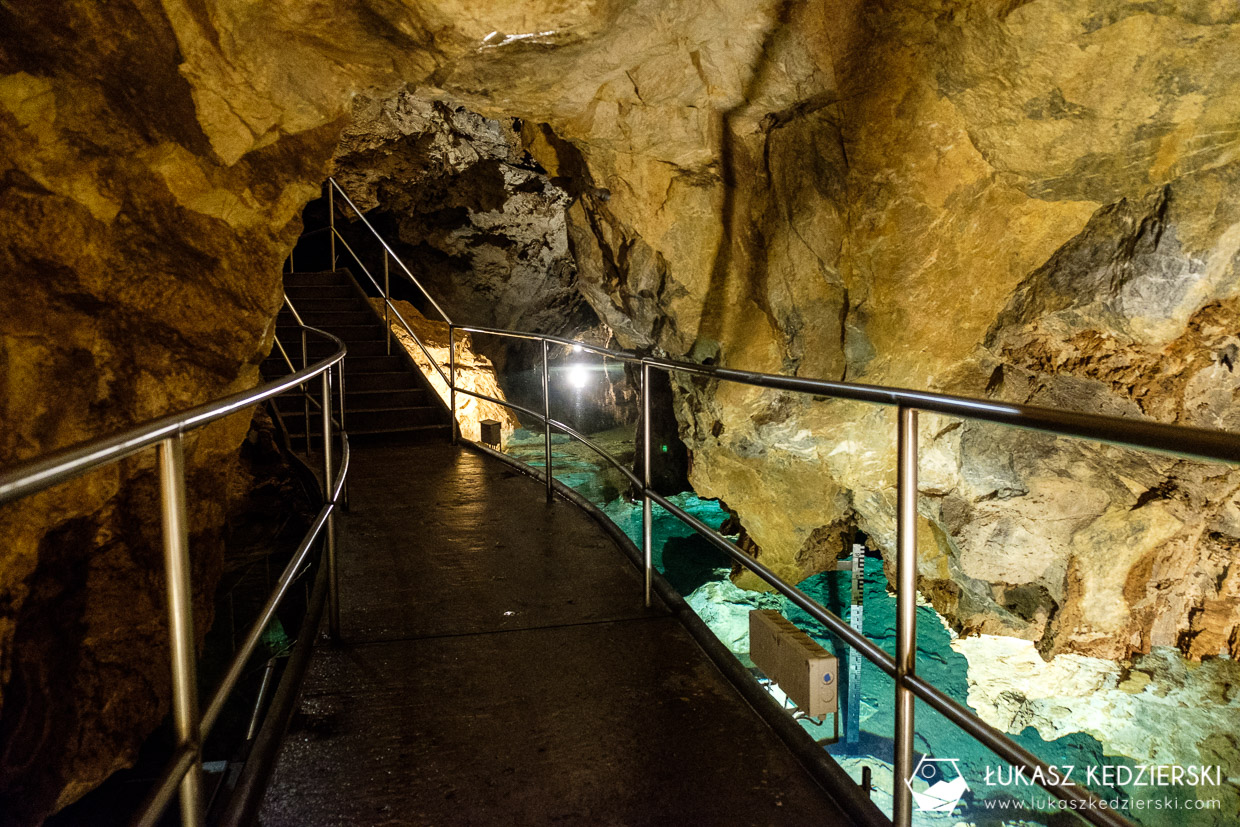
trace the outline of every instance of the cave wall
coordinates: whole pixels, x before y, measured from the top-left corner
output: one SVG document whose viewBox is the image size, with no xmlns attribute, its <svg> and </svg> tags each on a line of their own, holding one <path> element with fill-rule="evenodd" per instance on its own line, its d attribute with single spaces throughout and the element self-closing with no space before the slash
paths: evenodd
<svg viewBox="0 0 1240 827">
<path fill-rule="evenodd" d="M 1237 14 L 1231 6 L 1031 3 L 1000 8 L 983 4 L 891 4 L 863 15 L 867 44 L 844 63 L 840 112 L 848 169 L 844 201 L 848 220 L 840 266 L 848 296 L 843 337 L 844 378 L 1236 430 L 1239 381 L 1226 356 L 1237 332 L 1237 212 L 1232 202 L 1236 165 Z M 1119 659 L 1157 645 L 1178 646 L 1192 657 L 1237 652 L 1240 605 L 1229 562 L 1238 547 L 1235 518 L 1239 477 L 1228 469 L 934 417 L 923 417 L 923 587 L 958 628 L 1029 636 L 1046 656 L 1064 651 Z M 853 518 L 888 554 L 894 546 L 891 414 L 845 405 L 809 405 L 775 439 L 773 466 L 801 464 L 785 447 L 798 427 L 820 436 L 796 446 L 831 469 L 828 478 L 848 493 L 821 516 Z M 812 522 L 801 522 L 797 533 L 749 525 L 754 540 L 780 557 L 810 556 Z M 795 488 L 779 486 L 768 497 L 795 497 Z M 726 497 L 729 475 L 711 473 Z"/>
<path fill-rule="evenodd" d="M 335 129 L 310 129 L 226 160 L 215 154 L 197 120 L 191 85 L 181 74 L 175 24 L 153 9 L 128 4 L 51 6 L 8 3 L 0 13 L 0 236 L 0 269 L 5 287 L 0 323 L 0 468 L 255 384 L 279 298 L 279 259 L 297 233 L 297 216 L 330 154 Z M 0 823 L 35 823 L 127 763 L 140 739 L 166 712 L 169 681 L 154 457 L 152 451 L 0 510 Z M 211 621 L 210 599 L 220 568 L 221 540 L 229 480 L 250 417 L 243 413 L 191 435 L 186 446 L 197 629 L 201 637 Z"/>
<path fill-rule="evenodd" d="M 571 198 L 567 231 L 582 294 L 622 344 L 743 368 L 925 387 L 1235 428 L 1236 270 L 1240 14 L 1225 0 L 1072 3 L 1064 0 L 713 3 L 611 0 L 569 5 L 538 2 L 257 5 L 239 0 L 45 4 L 24 0 L 0 8 L 0 229 L 6 293 L 0 320 L 0 466 L 252 384 L 270 340 L 283 260 L 297 235 L 300 208 L 317 194 L 356 92 L 383 101 L 409 83 L 425 98 L 449 97 L 490 118 L 522 118 L 524 144 Z M 1239 650 L 1236 546 L 1240 523 L 1236 473 L 1108 449 L 1031 439 L 925 418 L 922 586 L 957 628 L 1027 636 L 1043 651 L 1117 657 L 1167 642 L 1194 657 Z M 17 823 L 36 821 L 125 762 L 167 696 L 162 650 L 149 457 L 25 502 L 0 514 L 0 811 Z M 726 499 L 774 569 L 796 578 L 833 553 L 820 538 L 860 525 L 887 554 L 893 546 L 891 414 L 735 388 L 679 382 L 680 414 L 698 492 Z M 245 427 L 232 421 L 202 433 L 191 447 L 194 540 L 204 595 L 210 588 L 220 511 L 204 496 L 221 490 Z M 32 702 L 57 687 L 59 709 Z"/>
<path fill-rule="evenodd" d="M 854 71 L 870 94 L 856 99 L 857 140 L 850 142 L 850 318 L 865 346 L 848 367 L 849 379 L 941 388 L 971 395 L 1236 430 L 1240 380 L 1226 357 L 1238 328 L 1236 175 L 1239 14 L 1226 4 L 1033 3 L 1005 7 L 912 5 L 878 14 L 871 25 L 885 35 Z M 1240 478 L 1229 468 L 931 418 L 922 430 L 928 456 L 922 511 L 933 538 L 921 569 L 937 607 L 963 627 L 1033 638 L 1044 655 L 1066 652 L 1120 659 L 1155 646 L 1177 646 L 1192 658 L 1239 652 L 1240 596 L 1228 562 L 1240 547 L 1235 519 Z M 865 519 L 889 547 L 891 523 Z"/>
<path fill-rule="evenodd" d="M 1228 3 L 1032 2 L 945 2 L 762 4 L 727 10 L 729 38 L 719 41 L 720 17 L 691 5 L 628 8 L 589 46 L 529 48 L 536 71 L 514 79 L 494 51 L 437 76 L 441 85 L 482 111 L 499 103 L 526 117 L 527 145 L 575 197 L 568 226 L 583 292 L 623 344 L 743 368 L 929 389 L 1235 430 L 1240 377 L 1235 368 L 1237 300 L 1237 88 L 1240 14 Z M 1231 561 L 1237 549 L 1240 476 L 1221 467 L 923 416 L 922 586 L 957 629 L 1026 636 L 1048 657 L 1062 651 L 1120 659 L 1161 644 L 1194 657 L 1240 653 L 1240 593 Z M 888 555 L 894 548 L 894 426 L 891 411 L 695 381 L 681 381 L 681 413 L 699 494 L 722 497 L 737 511 L 768 565 L 795 581 L 835 554 L 822 540 L 858 526 Z"/>
<path fill-rule="evenodd" d="M 434 83 L 451 63 L 490 60 L 488 33 L 523 30 L 527 19 L 576 43 L 610 29 L 625 3 L 551 4 L 528 2 L 489 8 L 458 2 L 361 6 L 330 1 L 292 7 L 233 2 L 42 3 L 28 0 L 0 8 L 0 250 L 6 289 L 0 324 L 1 467 L 253 384 L 270 342 L 280 291 L 280 267 L 300 229 L 300 211 L 317 193 L 358 91 L 383 99 L 409 82 Z M 0 822 L 36 823 L 130 761 L 138 744 L 166 709 L 168 692 L 151 455 L 144 456 L 3 510 L 0 524 Z M 240 416 L 192 436 L 189 443 L 191 522 L 200 635 L 210 621 L 208 602 L 219 568 L 223 494 L 247 421 Z M 512 71 L 526 71 L 527 51 L 505 48 L 502 57 Z"/>
</svg>

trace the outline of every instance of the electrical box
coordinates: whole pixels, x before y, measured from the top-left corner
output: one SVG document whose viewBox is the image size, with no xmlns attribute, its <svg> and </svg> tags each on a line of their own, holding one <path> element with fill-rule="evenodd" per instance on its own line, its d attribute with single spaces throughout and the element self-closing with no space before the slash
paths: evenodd
<svg viewBox="0 0 1240 827">
<path fill-rule="evenodd" d="M 480 434 L 482 443 L 494 447 L 499 447 L 501 440 L 501 422 L 491 419 L 484 419 L 480 421 Z"/>
<path fill-rule="evenodd" d="M 804 713 L 813 718 L 836 713 L 838 709 L 838 660 L 776 610 L 754 610 L 749 613 L 750 639 L 750 656 L 756 667 L 780 687 L 783 691 Z"/>
</svg>

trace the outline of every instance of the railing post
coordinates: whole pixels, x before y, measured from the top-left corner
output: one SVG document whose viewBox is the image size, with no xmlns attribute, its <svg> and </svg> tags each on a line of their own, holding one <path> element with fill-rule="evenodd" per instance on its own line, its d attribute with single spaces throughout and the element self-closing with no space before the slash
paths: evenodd
<svg viewBox="0 0 1240 827">
<path fill-rule="evenodd" d="M 457 441 L 456 396 L 456 375 L 455 326 L 449 323 L 449 384 L 451 443 L 455 445 Z"/>
<path fill-rule="evenodd" d="M 172 705 L 179 747 L 191 746 L 195 752 L 195 760 L 180 784 L 180 800 L 183 826 L 197 827 L 203 823 L 203 805 L 201 781 L 201 751 L 193 621 L 193 597 L 191 588 L 186 505 L 183 437 L 179 433 L 158 443 L 157 459 L 161 496 L 161 509 L 173 692 Z"/>
<path fill-rule="evenodd" d="M 553 479 L 551 425 L 549 390 L 550 385 L 549 376 L 549 344 L 546 339 L 542 339 L 542 386 L 544 406 L 544 435 L 546 495 L 548 504 L 553 501 Z"/>
<path fill-rule="evenodd" d="M 308 458 L 312 453 L 312 441 L 310 411 L 310 392 L 307 383 L 303 383 L 301 387 L 303 402 L 303 417 L 306 452 Z M 304 325 L 301 326 L 302 363 L 302 370 L 308 368 L 308 351 L 307 334 Z"/>
<path fill-rule="evenodd" d="M 329 210 L 329 232 L 330 268 L 333 272 L 336 268 L 336 233 L 334 225 L 334 183 L 329 179 L 327 183 Z"/>
<path fill-rule="evenodd" d="M 343 359 L 337 363 L 338 385 L 338 392 L 340 427 L 342 433 L 346 431 L 346 423 L 345 419 L 346 415 L 345 404 L 345 364 Z"/>
<path fill-rule="evenodd" d="M 391 356 L 391 341 L 392 337 L 390 321 L 390 295 L 389 272 L 389 257 L 385 246 L 383 254 L 384 274 L 384 319 L 387 351 L 387 355 Z"/>
<path fill-rule="evenodd" d="M 642 521 L 645 585 L 644 604 L 648 609 L 651 605 L 652 579 L 652 505 L 650 495 L 652 478 L 651 467 L 651 418 L 650 365 L 643 360 L 640 387 L 642 402 L 643 469 L 643 498 Z"/>
<path fill-rule="evenodd" d="M 295 267 L 294 254 L 295 250 L 291 250 L 288 258 L 289 266 L 289 270 L 290 274 L 295 272 Z"/>
<path fill-rule="evenodd" d="M 909 786 L 913 770 L 914 722 L 914 693 L 903 684 L 903 677 L 915 674 L 917 648 L 916 617 L 917 567 L 918 431 L 917 410 L 900 406 L 898 410 L 897 467 L 897 534 L 896 586 L 897 598 L 896 633 L 896 673 L 893 794 L 894 798 L 894 824 L 898 827 L 910 827 L 912 818 L 912 794 Z"/>
<path fill-rule="evenodd" d="M 338 379 L 340 412 L 339 413 L 342 444 L 347 437 L 346 412 L 345 369 L 345 361 L 342 359 L 338 364 Z M 349 482 L 346 475 L 343 485 L 342 493 L 344 501 L 344 506 L 347 511 L 348 507 L 349 495 Z"/>
<path fill-rule="evenodd" d="M 327 550 L 329 631 L 333 640 L 339 640 L 339 602 L 336 551 L 336 537 L 334 527 L 334 507 L 328 517 L 325 530 Z M 329 368 L 322 373 L 323 462 L 325 498 L 330 501 L 334 495 L 333 486 L 332 430 L 331 411 L 332 407 L 331 382 L 331 372 Z"/>
</svg>

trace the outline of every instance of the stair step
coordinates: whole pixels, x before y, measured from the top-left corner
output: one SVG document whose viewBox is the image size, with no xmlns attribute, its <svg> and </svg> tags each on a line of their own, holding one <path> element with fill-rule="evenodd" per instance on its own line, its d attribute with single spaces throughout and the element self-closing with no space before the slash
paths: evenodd
<svg viewBox="0 0 1240 827">
<path fill-rule="evenodd" d="M 386 342 L 381 339 L 369 341 L 361 341 L 348 344 L 348 358 L 367 356 L 381 356 L 388 355 Z M 311 361 L 335 353 L 335 347 L 329 342 L 312 340 L 308 342 L 308 354 Z M 292 338 L 281 337 L 281 342 L 290 356 L 300 365 L 301 351 L 301 344 L 299 335 Z M 399 353 L 399 344 L 393 341 L 393 354 Z M 275 358 L 279 360 L 279 352 L 273 348 Z"/>
<path fill-rule="evenodd" d="M 344 311 L 363 310 L 367 309 L 366 303 L 355 294 L 349 296 L 333 297 L 310 297 L 294 300 L 294 304 L 298 312 L 304 314 L 309 312 L 324 311 Z"/>
<path fill-rule="evenodd" d="M 441 424 L 392 429 L 355 430 L 351 425 L 348 432 L 350 443 L 355 445 L 365 442 L 380 441 L 384 444 L 421 444 L 431 442 L 446 442 L 451 434 L 448 424 Z M 290 438 L 295 448 L 304 445 L 304 433 L 290 429 Z M 311 439 L 312 445 L 317 451 L 322 432 L 312 432 Z"/>
<path fill-rule="evenodd" d="M 308 326 L 319 327 L 329 331 L 337 327 L 364 325 L 377 323 L 377 316 L 363 305 L 360 309 L 329 310 L 303 310 L 298 306 L 299 315 Z M 286 309 L 280 312 L 278 319 L 278 324 L 295 325 L 296 321 L 292 313 Z"/>
<path fill-rule="evenodd" d="M 397 354 L 390 355 L 346 357 L 345 368 L 346 376 L 351 376 L 356 374 L 397 372 L 409 370 L 407 361 L 401 356 Z"/>
<path fill-rule="evenodd" d="M 351 391 L 374 391 L 404 389 L 420 388 L 425 380 L 419 375 L 415 374 L 411 371 L 364 373 L 353 375 L 348 375 L 346 370 L 346 396 Z"/>
<path fill-rule="evenodd" d="M 323 330 L 343 340 L 350 351 L 344 362 L 346 399 L 345 422 L 350 436 L 372 437 L 392 441 L 426 442 L 450 437 L 449 416 L 425 380 L 394 341 L 389 354 L 386 328 L 357 288 L 348 270 L 322 273 L 291 273 L 285 275 L 285 290 L 301 319 L 309 326 Z M 292 312 L 283 307 L 276 321 L 276 336 L 296 366 L 302 364 L 301 331 Z M 293 436 L 301 440 L 307 425 L 304 398 L 295 391 L 277 400 L 276 407 Z M 277 350 L 262 362 L 261 371 L 270 378 L 286 375 L 289 368 Z M 316 361 L 335 352 L 331 343 L 310 336 L 306 350 L 309 360 Z M 312 407 L 308 423 L 312 436 L 321 436 L 321 414 Z M 333 406 L 338 405 L 339 396 L 333 396 Z"/>
<path fill-rule="evenodd" d="M 392 407 L 417 407 L 435 404 L 430 392 L 422 388 L 371 390 L 354 391 L 350 385 L 346 382 L 346 405 L 348 410 L 378 409 Z"/>
<path fill-rule="evenodd" d="M 296 306 L 301 301 L 311 299 L 338 299 L 349 298 L 354 299 L 359 298 L 356 289 L 348 283 L 338 284 L 311 285 L 305 286 L 291 283 L 285 279 L 285 291 Z"/>
<path fill-rule="evenodd" d="M 316 325 L 307 321 L 309 327 L 315 327 L 338 337 L 347 343 L 359 341 L 384 341 L 384 329 L 381 323 L 376 322 L 366 325 L 337 325 L 329 328 L 323 325 Z M 277 334 L 283 342 L 287 343 L 297 337 L 296 341 L 300 341 L 300 328 L 295 324 L 284 324 L 282 320 L 277 320 Z"/>
<path fill-rule="evenodd" d="M 421 388 L 351 391 L 346 384 L 346 407 L 347 412 L 366 410 L 379 410 L 433 406 L 437 404 L 429 392 Z M 275 401 L 281 412 L 295 412 L 302 409 L 304 401 L 301 394 L 284 394 Z"/>
<path fill-rule="evenodd" d="M 308 286 L 341 285 L 348 286 L 348 276 L 342 272 L 324 271 L 326 272 L 302 272 L 286 273 L 284 280 L 286 285 L 301 287 Z"/>
<path fill-rule="evenodd" d="M 392 431 L 407 428 L 443 424 L 447 421 L 446 411 L 438 406 L 422 406 L 418 407 L 362 410 L 346 410 L 345 425 L 348 433 L 359 432 Z M 281 416 L 290 431 L 300 433 L 304 428 L 304 412 L 300 404 L 287 409 L 281 408 Z M 321 434 L 321 413 L 313 407 L 310 413 L 312 433 L 317 429 Z"/>
</svg>

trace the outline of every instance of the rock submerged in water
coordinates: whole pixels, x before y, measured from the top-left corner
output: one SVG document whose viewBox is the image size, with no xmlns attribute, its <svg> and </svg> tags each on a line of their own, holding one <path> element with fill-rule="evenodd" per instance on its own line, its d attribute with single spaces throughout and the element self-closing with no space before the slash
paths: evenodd
<svg viewBox="0 0 1240 827">
<path fill-rule="evenodd" d="M 756 609 L 783 609 L 783 599 L 781 595 L 757 592 L 739 588 L 727 579 L 728 569 L 720 569 L 719 573 L 720 579 L 705 583 L 686 597 L 686 601 L 724 644 L 736 655 L 748 658 L 749 646 L 749 613 Z"/>
</svg>

